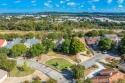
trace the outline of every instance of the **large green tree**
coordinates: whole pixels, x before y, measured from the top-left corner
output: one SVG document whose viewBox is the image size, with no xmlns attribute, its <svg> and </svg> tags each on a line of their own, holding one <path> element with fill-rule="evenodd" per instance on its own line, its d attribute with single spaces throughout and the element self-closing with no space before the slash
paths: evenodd
<svg viewBox="0 0 125 83">
<path fill-rule="evenodd" d="M 94 37 L 99 36 L 99 32 L 95 30 L 93 30 L 88 32 L 84 35 L 90 37 Z"/>
<path fill-rule="evenodd" d="M 16 61 L 15 60 L 11 60 L 7 59 L 7 55 L 5 54 L 0 54 L 0 69 L 7 70 L 5 71 L 10 71 L 14 69 L 16 65 Z"/>
<path fill-rule="evenodd" d="M 29 53 L 34 57 L 39 55 L 45 52 L 45 49 L 43 45 L 41 44 L 37 44 L 33 45 L 29 50 Z"/>
<path fill-rule="evenodd" d="M 98 46 L 103 50 L 110 50 L 112 48 L 113 44 L 114 44 L 112 40 L 108 38 L 103 38 L 103 39 L 99 41 Z"/>
<path fill-rule="evenodd" d="M 0 54 L 3 53 L 8 54 L 9 52 L 9 50 L 5 47 L 1 47 L 0 50 Z"/>
<path fill-rule="evenodd" d="M 61 50 L 63 53 L 69 53 L 70 45 L 70 43 L 71 41 L 67 39 L 62 43 Z"/>
<path fill-rule="evenodd" d="M 56 44 L 51 41 L 52 40 L 46 39 L 42 41 L 42 43 L 44 46 L 46 50 L 47 51 L 51 51 L 55 49 L 56 48 Z"/>
<path fill-rule="evenodd" d="M 71 41 L 70 48 L 70 53 L 73 54 L 74 54 L 85 51 L 85 45 L 79 40 L 75 38 L 74 37 Z"/>
<path fill-rule="evenodd" d="M 83 78 L 84 76 L 85 67 L 80 65 L 74 65 L 72 68 L 72 73 L 74 78 L 77 79 Z"/>
<path fill-rule="evenodd" d="M 27 49 L 25 45 L 23 44 L 17 44 L 13 46 L 11 50 L 11 53 L 12 55 L 17 57 L 23 55 L 25 52 L 26 54 Z"/>
</svg>

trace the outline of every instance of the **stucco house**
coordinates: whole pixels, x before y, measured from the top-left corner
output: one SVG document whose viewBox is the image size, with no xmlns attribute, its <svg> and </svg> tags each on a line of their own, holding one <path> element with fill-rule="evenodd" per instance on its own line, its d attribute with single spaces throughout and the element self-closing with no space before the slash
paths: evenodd
<svg viewBox="0 0 125 83">
<path fill-rule="evenodd" d="M 0 83 L 2 83 L 8 76 L 8 72 L 4 71 L 5 70 L 0 69 Z"/>
</svg>

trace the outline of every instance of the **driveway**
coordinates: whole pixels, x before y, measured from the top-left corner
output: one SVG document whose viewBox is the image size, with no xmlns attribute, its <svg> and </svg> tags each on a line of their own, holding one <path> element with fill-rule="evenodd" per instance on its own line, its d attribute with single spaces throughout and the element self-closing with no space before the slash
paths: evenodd
<svg viewBox="0 0 125 83">
<path fill-rule="evenodd" d="M 81 65 L 85 66 L 86 69 L 90 68 L 92 66 L 97 62 L 110 56 L 111 55 L 105 54 L 100 54 L 95 56 L 94 56 L 87 60 L 81 63 Z"/>
<path fill-rule="evenodd" d="M 38 70 L 50 77 L 58 81 L 58 83 L 73 83 L 72 78 L 72 77 L 71 73 L 67 72 L 68 71 L 64 72 L 60 72 L 53 69 L 43 64 L 33 61 L 28 60 L 23 60 L 17 59 L 17 64 L 22 66 L 24 62 L 25 61 L 26 61 L 29 66 L 30 67 Z"/>
<path fill-rule="evenodd" d="M 101 71 L 106 68 L 101 64 L 97 62 L 98 63 L 94 63 L 98 66 L 98 69 L 92 72 L 88 75 L 85 77 L 85 79 L 90 78 L 92 78 L 96 76 L 96 75 L 100 73 L 100 71 Z"/>
</svg>

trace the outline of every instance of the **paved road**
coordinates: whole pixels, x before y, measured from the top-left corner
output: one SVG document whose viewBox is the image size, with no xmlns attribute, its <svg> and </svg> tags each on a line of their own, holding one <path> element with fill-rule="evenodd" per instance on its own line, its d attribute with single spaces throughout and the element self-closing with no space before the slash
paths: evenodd
<svg viewBox="0 0 125 83">
<path fill-rule="evenodd" d="M 58 81 L 58 83 L 73 83 L 72 78 L 71 72 L 69 71 L 67 71 L 59 72 L 43 64 L 37 62 L 29 61 L 31 60 L 26 60 L 27 64 L 28 62 L 29 67 L 34 68 L 42 72 L 52 78 Z M 18 58 L 17 63 L 17 64 L 22 66 L 25 60 L 19 60 Z"/>
<path fill-rule="evenodd" d="M 98 74 L 101 72 L 99 71 L 101 71 L 106 68 L 101 64 L 97 62 L 98 63 L 94 63 L 98 66 L 98 69 L 92 72 L 88 75 L 84 78 L 86 79 L 87 78 L 92 78 Z"/>
<path fill-rule="evenodd" d="M 91 58 L 87 60 L 80 64 L 84 66 L 85 66 L 86 69 L 90 68 L 90 67 L 100 60 L 101 60 L 111 55 L 105 54 L 100 54 L 95 56 L 94 56 Z"/>
</svg>

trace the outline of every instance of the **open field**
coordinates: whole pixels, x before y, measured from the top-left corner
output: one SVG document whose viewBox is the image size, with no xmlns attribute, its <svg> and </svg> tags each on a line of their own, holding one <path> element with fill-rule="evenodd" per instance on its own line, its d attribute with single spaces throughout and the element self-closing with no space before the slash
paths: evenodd
<svg viewBox="0 0 125 83">
<path fill-rule="evenodd" d="M 55 58 L 53 59 L 52 59 L 46 62 L 46 64 L 54 68 L 61 70 L 65 69 L 65 68 L 73 66 L 72 65 L 72 64 L 66 60 L 61 58 Z"/>
</svg>

